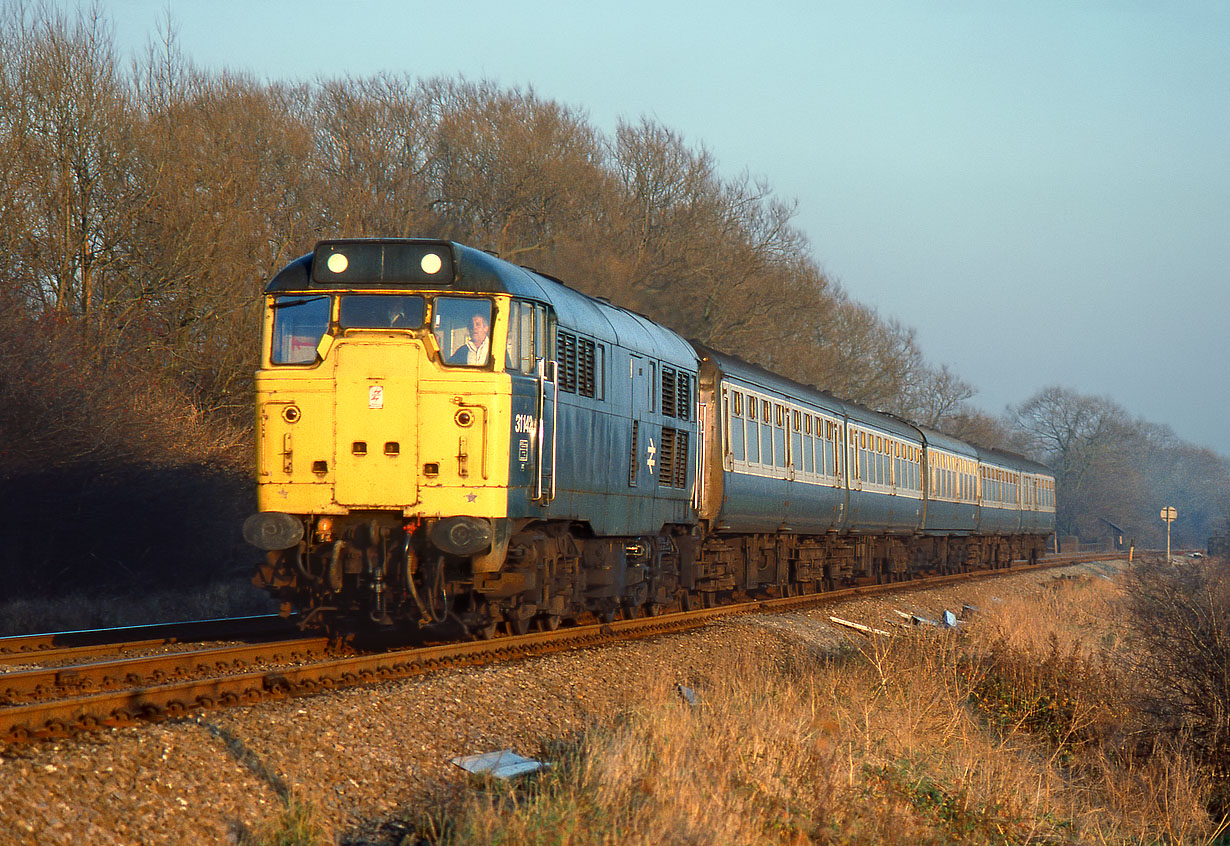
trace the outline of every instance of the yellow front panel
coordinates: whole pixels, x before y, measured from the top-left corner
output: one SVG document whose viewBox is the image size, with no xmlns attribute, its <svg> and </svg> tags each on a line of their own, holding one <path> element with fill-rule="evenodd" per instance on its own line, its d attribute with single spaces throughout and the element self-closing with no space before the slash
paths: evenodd
<svg viewBox="0 0 1230 846">
<path fill-rule="evenodd" d="M 318 511 L 332 501 L 333 416 L 333 380 L 315 371 L 288 370 L 262 371 L 256 375 L 257 403 L 257 440 L 258 506 L 260 510 L 299 513 Z M 324 462 L 325 472 L 319 472 L 320 462 Z"/>
<path fill-rule="evenodd" d="M 417 502 L 418 373 L 420 348 L 416 344 L 376 342 L 348 339 L 337 344 L 332 352 L 336 380 L 335 437 L 336 455 L 335 496 L 337 504 L 351 508 L 404 508 Z"/>
<path fill-rule="evenodd" d="M 347 332 L 321 350 L 324 359 L 311 367 L 269 367 L 257 373 L 258 439 L 258 505 L 260 510 L 302 514 L 344 514 L 350 511 L 378 510 L 399 511 L 408 517 L 461 515 L 501 517 L 508 513 L 511 380 L 504 372 L 440 366 L 419 338 L 377 330 Z M 503 347 L 503 337 L 495 338 L 497 348 Z"/>
</svg>

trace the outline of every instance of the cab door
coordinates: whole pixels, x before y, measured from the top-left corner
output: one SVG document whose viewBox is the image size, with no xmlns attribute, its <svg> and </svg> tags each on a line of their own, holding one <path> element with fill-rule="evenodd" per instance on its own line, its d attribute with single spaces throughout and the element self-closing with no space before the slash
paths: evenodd
<svg viewBox="0 0 1230 846">
<path fill-rule="evenodd" d="M 660 426 L 656 421 L 657 362 L 638 355 L 631 355 L 630 427 L 629 474 L 628 483 L 636 495 L 652 499 L 656 493 L 660 460 Z"/>
<path fill-rule="evenodd" d="M 559 411 L 558 398 L 558 370 L 555 358 L 555 322 L 553 314 L 546 306 L 537 303 L 533 307 L 536 362 L 535 373 L 538 393 L 535 410 L 536 434 L 534 447 L 535 463 L 533 499 L 543 506 L 549 505 L 555 498 L 557 487 L 557 464 Z"/>
<path fill-rule="evenodd" d="M 556 457 L 558 446 L 557 434 L 558 416 L 558 376 L 556 364 L 553 360 L 540 359 L 537 364 L 536 378 L 538 389 L 536 412 L 536 438 L 535 451 L 536 463 L 534 499 L 546 507 L 556 496 Z"/>
</svg>

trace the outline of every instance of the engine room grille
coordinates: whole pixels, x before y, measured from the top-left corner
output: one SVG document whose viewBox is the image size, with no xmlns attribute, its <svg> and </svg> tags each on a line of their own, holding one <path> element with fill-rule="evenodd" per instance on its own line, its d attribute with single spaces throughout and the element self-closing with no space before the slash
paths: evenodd
<svg viewBox="0 0 1230 846">
<path fill-rule="evenodd" d="M 596 397 L 596 361 L 594 341 L 561 330 L 557 334 L 557 355 L 559 388 L 563 391 L 574 392 L 587 397 Z"/>
</svg>

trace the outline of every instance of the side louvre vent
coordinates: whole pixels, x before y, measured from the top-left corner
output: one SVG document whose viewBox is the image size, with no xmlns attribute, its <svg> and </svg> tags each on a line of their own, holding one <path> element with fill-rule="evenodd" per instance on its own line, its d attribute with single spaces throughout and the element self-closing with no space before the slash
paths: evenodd
<svg viewBox="0 0 1230 846">
<path fill-rule="evenodd" d="M 659 485 L 682 489 L 687 487 L 689 432 L 663 427 L 661 439 Z"/>
<path fill-rule="evenodd" d="M 577 339 L 575 335 L 560 330 L 557 334 L 557 347 L 558 379 L 560 391 L 575 392 L 577 384 Z"/>
<path fill-rule="evenodd" d="M 659 454 L 659 485 L 673 486 L 673 482 L 675 466 L 675 452 L 676 430 L 671 428 L 663 427 L 661 431 L 661 442 Z"/>
<path fill-rule="evenodd" d="M 577 392 L 581 395 L 593 398 L 595 394 L 596 379 L 595 370 L 595 342 L 584 338 L 579 338 L 577 342 L 577 361 L 576 366 Z"/>
<path fill-rule="evenodd" d="M 678 386 L 678 412 L 676 416 L 682 420 L 690 420 L 692 416 L 691 411 L 692 406 L 691 399 L 691 377 L 689 373 L 680 372 Z"/>
<path fill-rule="evenodd" d="M 674 368 L 663 365 L 661 369 L 661 405 L 662 413 L 667 416 L 676 416 L 677 406 L 677 398 L 676 385 L 677 373 Z"/>
<path fill-rule="evenodd" d="M 676 436 L 675 445 L 674 487 L 681 489 L 687 488 L 689 435 L 688 431 L 679 431 Z"/>
</svg>

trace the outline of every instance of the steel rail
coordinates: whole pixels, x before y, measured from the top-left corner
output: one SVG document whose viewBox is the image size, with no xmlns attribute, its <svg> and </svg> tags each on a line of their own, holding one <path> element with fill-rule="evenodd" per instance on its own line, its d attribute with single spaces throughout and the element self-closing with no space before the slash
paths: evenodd
<svg viewBox="0 0 1230 846">
<path fill-rule="evenodd" d="M 296 618 L 270 614 L 237 617 L 67 631 L 0 637 L 0 663 L 10 663 L 37 655 L 44 659 L 51 650 L 95 648 L 99 653 L 118 645 L 134 645 L 139 642 L 151 645 L 189 641 L 220 640 L 285 633 L 293 629 Z"/>
<path fill-rule="evenodd" d="M 66 691 L 102 691 L 123 686 L 130 688 L 150 682 L 160 682 L 175 676 L 212 673 L 249 666 L 259 662 L 282 663 L 307 660 L 327 653 L 330 643 L 327 637 L 311 637 L 272 643 L 216 647 L 62 666 L 42 667 L 0 674 L 0 703 L 62 695 Z"/>
</svg>

